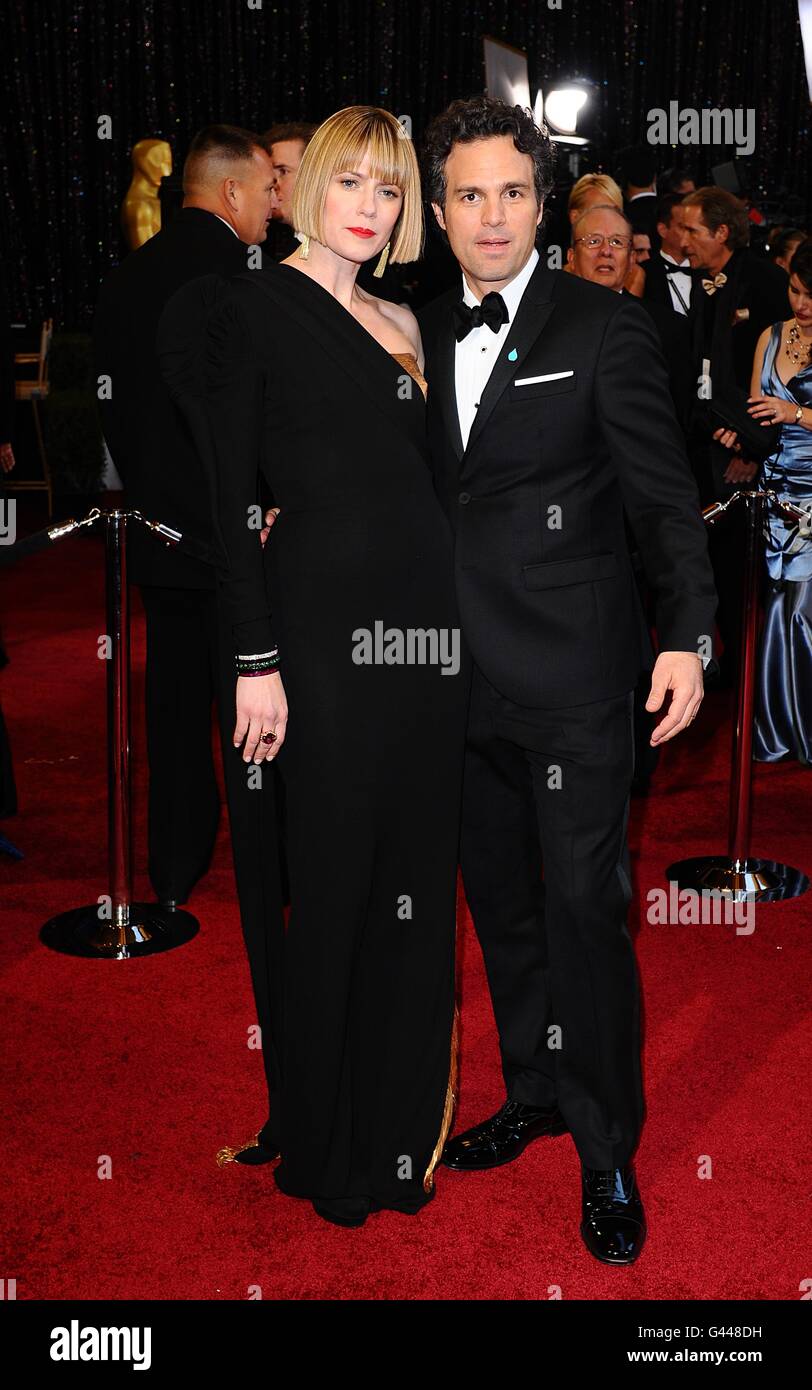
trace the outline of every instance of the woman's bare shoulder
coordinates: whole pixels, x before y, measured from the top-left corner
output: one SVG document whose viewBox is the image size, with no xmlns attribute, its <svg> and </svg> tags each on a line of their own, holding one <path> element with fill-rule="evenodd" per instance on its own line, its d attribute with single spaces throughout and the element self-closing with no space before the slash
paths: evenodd
<svg viewBox="0 0 812 1390">
<path fill-rule="evenodd" d="M 363 291 L 358 287 L 359 291 L 363 296 L 365 302 L 402 333 L 417 353 L 420 345 L 419 330 L 416 318 L 412 311 L 405 305 L 382 299 Z"/>
</svg>

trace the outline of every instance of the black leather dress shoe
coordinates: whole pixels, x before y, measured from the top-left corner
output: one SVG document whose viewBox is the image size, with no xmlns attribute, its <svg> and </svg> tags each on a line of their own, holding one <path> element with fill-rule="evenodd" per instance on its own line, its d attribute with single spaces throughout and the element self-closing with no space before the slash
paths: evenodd
<svg viewBox="0 0 812 1390">
<path fill-rule="evenodd" d="M 581 1234 L 589 1252 L 602 1262 L 613 1264 L 631 1264 L 638 1256 L 643 1246 L 647 1229 L 643 1207 L 632 1166 L 607 1170 L 590 1169 L 582 1165 L 582 1211 Z"/>
<path fill-rule="evenodd" d="M 509 1163 L 520 1155 L 530 1142 L 541 1137 L 565 1134 L 567 1127 L 557 1107 L 544 1109 L 508 1100 L 492 1118 L 452 1138 L 445 1146 L 441 1160 L 444 1165 L 459 1171 L 483 1170 Z"/>
</svg>

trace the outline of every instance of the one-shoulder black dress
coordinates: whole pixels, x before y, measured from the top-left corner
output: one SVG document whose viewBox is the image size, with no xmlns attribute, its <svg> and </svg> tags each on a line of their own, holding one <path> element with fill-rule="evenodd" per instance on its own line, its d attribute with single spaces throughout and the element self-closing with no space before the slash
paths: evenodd
<svg viewBox="0 0 812 1390">
<path fill-rule="evenodd" d="M 289 710 L 288 736 L 277 758 L 286 788 L 286 833 L 291 904 L 285 947 L 281 1102 L 261 1138 L 282 1150 L 274 1180 L 285 1193 L 312 1199 L 323 1214 L 355 1221 L 382 1207 L 414 1213 L 433 1195 L 433 1173 L 451 1117 L 455 1031 L 454 962 L 457 841 L 468 675 L 455 600 L 452 535 L 435 494 L 425 438 L 424 384 L 415 364 L 385 350 L 327 290 L 293 266 L 273 265 L 226 282 L 207 277 L 209 297 L 205 414 L 216 457 L 216 513 L 228 562 L 221 590 L 233 624 L 235 653 L 263 653 L 278 645 Z M 263 553 L 255 521 L 258 471 L 263 472 L 280 512 Z"/>
</svg>

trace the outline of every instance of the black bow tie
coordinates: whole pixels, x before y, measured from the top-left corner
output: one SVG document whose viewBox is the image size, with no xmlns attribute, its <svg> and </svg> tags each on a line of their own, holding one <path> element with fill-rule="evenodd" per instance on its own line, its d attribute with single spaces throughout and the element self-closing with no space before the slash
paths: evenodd
<svg viewBox="0 0 812 1390">
<path fill-rule="evenodd" d="M 502 325 L 509 322 L 509 314 L 502 296 L 494 291 L 486 294 L 480 304 L 470 306 L 461 301 L 453 304 L 454 330 L 457 341 L 461 341 L 474 328 L 486 325 L 496 334 Z"/>
<path fill-rule="evenodd" d="M 662 258 L 666 275 L 684 274 L 690 277 L 691 273 L 691 269 L 690 265 L 677 265 L 666 261 Z"/>
</svg>

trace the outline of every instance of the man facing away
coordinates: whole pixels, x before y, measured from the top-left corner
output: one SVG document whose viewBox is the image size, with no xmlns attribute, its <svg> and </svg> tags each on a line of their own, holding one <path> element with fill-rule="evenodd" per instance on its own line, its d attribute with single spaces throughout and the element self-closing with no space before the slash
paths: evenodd
<svg viewBox="0 0 812 1390">
<path fill-rule="evenodd" d="M 184 206 L 170 223 L 109 273 L 101 288 L 94 326 L 97 373 L 110 382 L 99 402 L 105 438 L 123 483 L 127 505 L 209 544 L 210 540 L 210 499 L 194 446 L 160 375 L 155 349 L 156 331 L 165 305 L 180 286 L 207 272 L 230 276 L 246 270 L 250 244 L 263 242 L 270 213 L 273 179 L 272 162 L 254 134 L 227 126 L 211 126 L 195 136 L 184 165 Z M 211 566 L 165 544 L 137 523 L 131 523 L 128 547 L 129 577 L 139 585 L 147 624 L 146 717 L 150 775 L 149 808 L 149 874 L 158 900 L 170 905 L 184 903 L 208 865 L 220 816 L 211 742 L 211 705 L 213 696 L 212 619 L 217 574 Z"/>
<path fill-rule="evenodd" d="M 267 1082 L 272 1097 L 278 1084 L 278 1061 L 273 1034 L 281 1012 L 282 905 L 274 777 L 268 776 L 255 786 L 233 742 L 236 680 L 231 633 L 218 603 L 217 569 L 164 544 L 135 522 L 129 523 L 129 575 L 139 586 L 146 616 L 146 724 L 149 767 L 149 874 L 157 898 L 170 908 L 184 903 L 209 864 L 221 810 L 212 755 L 211 702 L 216 698 L 240 913 L 251 968 Z M 258 266 L 272 208 L 275 171 L 258 135 L 230 125 L 212 125 L 196 134 L 184 164 L 184 206 L 170 223 L 109 273 L 102 286 L 94 328 L 96 371 L 112 388 L 101 401 L 102 426 L 113 459 L 123 481 L 127 506 L 174 527 L 218 553 L 215 501 L 197 446 L 164 381 L 156 350 L 156 337 L 165 306 L 182 286 L 204 275 L 228 277 Z M 205 321 L 186 323 L 190 341 L 204 349 Z M 258 1151 L 254 1146 L 238 1159 L 250 1164 Z M 254 652 L 248 630 L 244 651 Z"/>
</svg>

